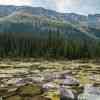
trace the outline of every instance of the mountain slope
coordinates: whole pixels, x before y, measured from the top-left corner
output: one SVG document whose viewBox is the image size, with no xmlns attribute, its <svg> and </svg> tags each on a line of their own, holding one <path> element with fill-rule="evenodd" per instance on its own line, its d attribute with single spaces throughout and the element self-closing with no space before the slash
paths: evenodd
<svg viewBox="0 0 100 100">
<path fill-rule="evenodd" d="M 68 21 L 72 23 L 76 23 L 83 22 L 85 21 L 85 24 L 87 20 L 87 16 L 80 15 L 72 13 L 61 13 L 54 11 L 46 9 L 40 7 L 36 7 L 22 6 L 0 6 L 0 16 L 2 16 L 2 17 L 11 15 L 15 13 L 26 13 L 31 14 L 37 16 L 42 16 L 47 17 L 51 19 L 54 19 L 64 21 Z"/>
<path fill-rule="evenodd" d="M 27 36 L 29 35 L 34 37 L 34 36 L 43 38 L 47 38 L 49 34 L 48 35 L 49 31 L 53 33 L 54 34 L 56 34 L 58 32 L 64 36 L 65 38 L 74 39 L 91 39 L 96 40 L 99 38 L 94 35 L 96 34 L 92 34 L 90 33 L 86 30 L 84 31 L 72 24 L 66 21 L 67 22 L 65 22 L 58 20 L 54 20 L 47 17 L 41 16 L 33 16 L 32 14 L 26 13 L 22 13 L 16 12 L 18 13 L 15 13 L 0 19 L 0 28 L 1 26 L 0 31 L 2 33 L 15 33 L 16 34 L 20 33 L 20 35 L 23 34 L 23 36 Z"/>
<path fill-rule="evenodd" d="M 87 16 L 80 15 L 72 13 L 68 14 L 62 14 L 54 11 L 43 9 L 45 8 L 38 8 L 19 6 L 20 7 L 14 6 L 9 6 L 4 6 L 4 10 L 5 12 L 3 13 L 2 9 L 0 9 L 2 13 L 1 12 L 0 23 L 0 56 L 3 57 L 11 56 L 12 57 L 18 56 L 19 57 L 31 57 L 35 56 L 56 57 L 78 58 L 91 57 L 100 57 L 100 34 L 99 36 L 100 31 L 98 27 L 98 30 L 96 27 L 92 27 L 93 24 L 89 26 L 88 25 L 88 21 Z M 7 9 L 7 13 L 5 10 L 5 9 Z"/>
<path fill-rule="evenodd" d="M 100 14 L 88 15 L 88 16 L 76 14 L 74 13 L 61 13 L 54 11 L 46 9 L 40 7 L 36 7 L 22 6 L 6 6 L 0 5 L 0 15 L 1 17 L 8 16 L 14 13 L 18 12 L 23 13 L 27 13 L 37 16 L 43 16 L 47 17 L 51 19 L 61 20 L 65 21 L 69 21 L 70 23 L 77 24 L 81 26 L 85 26 L 95 28 L 99 28 L 100 30 Z"/>
<path fill-rule="evenodd" d="M 81 39 L 79 40 L 85 39 L 89 40 L 87 39 L 99 40 L 100 36 L 99 34 L 100 32 L 99 28 L 98 30 L 95 28 L 91 26 L 93 25 L 89 26 L 87 25 L 88 21 L 88 20 L 87 16 L 80 15 L 72 13 L 65 13 L 67 14 L 60 13 L 50 10 L 45 9 L 40 7 L 36 7 L 20 6 L 0 6 L 0 16 L 4 16 L 0 18 L 0 32 L 3 33 L 18 33 L 16 34 L 20 33 L 20 35 L 25 36 L 25 34 L 28 36 L 30 32 L 30 36 L 37 36 L 45 38 L 48 37 L 49 30 L 50 31 L 54 34 L 56 34 L 58 32 L 62 34 L 65 38 L 74 39 Z M 91 18 L 89 16 L 90 20 L 89 22 L 91 22 Z M 98 17 L 97 15 L 96 17 Z"/>
</svg>

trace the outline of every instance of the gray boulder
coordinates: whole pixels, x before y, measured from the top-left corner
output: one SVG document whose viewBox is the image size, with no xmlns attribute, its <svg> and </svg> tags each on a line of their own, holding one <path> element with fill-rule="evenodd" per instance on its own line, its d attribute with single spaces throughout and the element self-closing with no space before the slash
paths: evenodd
<svg viewBox="0 0 100 100">
<path fill-rule="evenodd" d="M 75 100 L 75 97 L 73 92 L 71 91 L 73 90 L 67 89 L 64 87 L 62 87 L 60 88 L 61 100 Z"/>
<path fill-rule="evenodd" d="M 100 87 L 95 87 L 92 85 L 86 85 L 84 88 L 84 92 L 78 96 L 78 100 L 100 100 Z"/>
</svg>

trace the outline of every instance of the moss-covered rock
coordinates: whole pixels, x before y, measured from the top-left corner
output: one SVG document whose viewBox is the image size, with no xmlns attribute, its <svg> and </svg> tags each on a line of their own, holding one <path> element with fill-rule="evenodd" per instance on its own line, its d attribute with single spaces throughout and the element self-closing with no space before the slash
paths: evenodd
<svg viewBox="0 0 100 100">
<path fill-rule="evenodd" d="M 45 93 L 44 92 L 44 97 L 45 97 L 49 100 L 60 100 L 60 92 L 57 90 L 51 90 L 49 91 Z"/>
<path fill-rule="evenodd" d="M 11 96 L 4 99 L 5 100 L 22 100 L 22 97 L 18 95 L 13 95 L 15 96 Z"/>
<path fill-rule="evenodd" d="M 15 96 L 10 96 L 3 99 L 4 100 L 51 100 L 51 99 L 44 97 L 40 95 L 32 96 L 34 97 L 29 96 L 25 96 L 13 95 Z M 1 100 L 1 99 L 0 98 L 0 100 Z"/>
<path fill-rule="evenodd" d="M 51 100 L 42 96 L 35 96 L 34 98 L 33 96 L 31 100 Z"/>
<path fill-rule="evenodd" d="M 0 96 L 2 96 L 6 94 L 7 94 L 8 90 L 7 88 L 0 88 Z"/>
<path fill-rule="evenodd" d="M 27 85 L 19 87 L 17 91 L 18 94 L 22 96 L 33 96 L 37 95 L 42 94 L 42 90 L 41 87 L 40 87 L 35 84 L 27 84 Z"/>
</svg>

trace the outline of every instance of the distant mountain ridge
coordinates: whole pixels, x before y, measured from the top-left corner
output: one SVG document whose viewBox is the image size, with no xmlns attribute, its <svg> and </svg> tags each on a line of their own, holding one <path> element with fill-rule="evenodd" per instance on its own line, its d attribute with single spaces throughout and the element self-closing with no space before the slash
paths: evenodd
<svg viewBox="0 0 100 100">
<path fill-rule="evenodd" d="M 72 23 L 79 24 L 83 26 L 86 26 L 94 28 L 100 28 L 100 14 L 96 14 L 92 15 L 91 14 L 87 16 L 83 15 L 81 15 L 73 13 L 61 13 L 51 10 L 45 9 L 40 7 L 36 7 L 22 6 L 6 6 L 0 5 L 0 15 L 1 17 L 8 16 L 14 13 L 18 12 L 25 13 L 29 13 L 33 15 L 40 16 L 45 16 L 49 18 L 54 19 L 66 21 L 68 21 Z"/>
<path fill-rule="evenodd" d="M 75 39 L 82 40 L 86 39 L 89 40 L 100 40 L 100 34 L 99 18 L 100 17 L 99 14 L 86 16 L 82 15 L 80 15 L 72 13 L 59 13 L 55 11 L 50 10 L 39 7 L 35 7 L 21 6 L 0 6 L 0 33 L 9 33 L 9 34 L 13 33 L 15 37 L 17 36 L 28 37 L 32 37 L 47 38 L 50 32 L 51 33 L 54 35 L 54 36 L 58 34 L 58 33 L 62 35 L 66 39 L 77 40 Z M 98 24 L 97 22 L 98 21 Z"/>
</svg>

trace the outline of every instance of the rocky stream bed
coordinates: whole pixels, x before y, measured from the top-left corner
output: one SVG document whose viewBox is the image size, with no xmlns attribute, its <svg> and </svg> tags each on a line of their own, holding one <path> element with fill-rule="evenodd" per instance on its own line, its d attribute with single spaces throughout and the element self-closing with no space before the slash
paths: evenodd
<svg viewBox="0 0 100 100">
<path fill-rule="evenodd" d="M 38 60 L 34 59 L 26 60 L 20 60 L 22 61 L 16 60 L 5 59 L 0 61 L 0 100 L 100 100 L 100 63 L 95 61 L 69 61 L 65 60 L 59 61 L 54 60 L 50 61 L 46 60 Z"/>
</svg>

